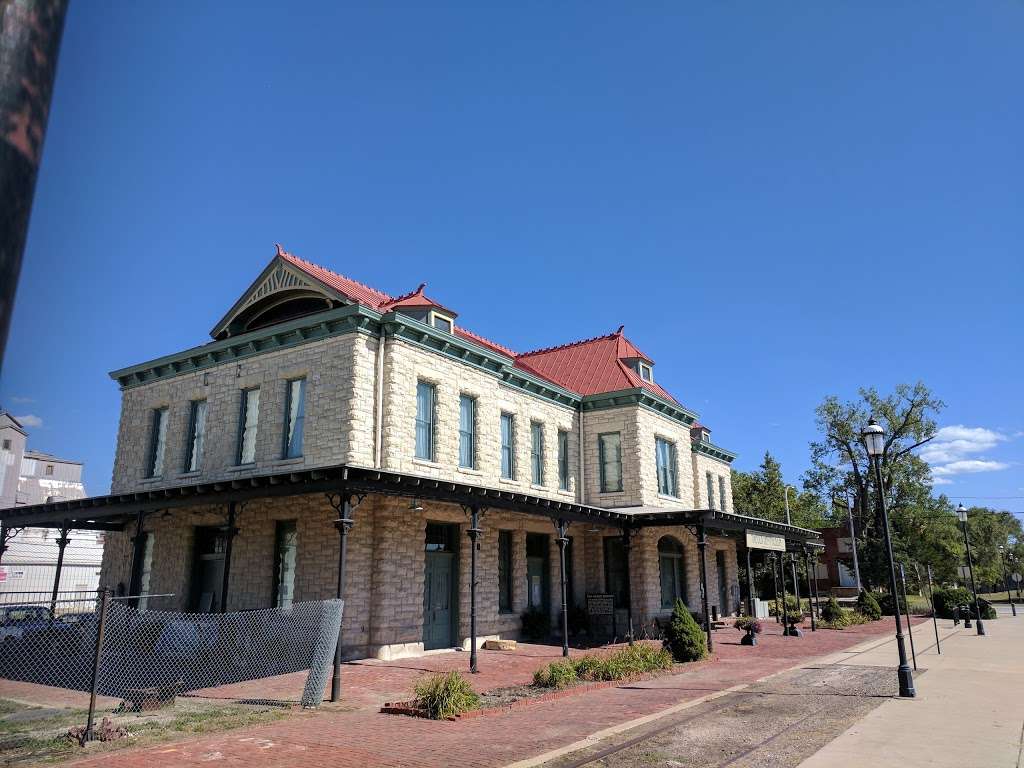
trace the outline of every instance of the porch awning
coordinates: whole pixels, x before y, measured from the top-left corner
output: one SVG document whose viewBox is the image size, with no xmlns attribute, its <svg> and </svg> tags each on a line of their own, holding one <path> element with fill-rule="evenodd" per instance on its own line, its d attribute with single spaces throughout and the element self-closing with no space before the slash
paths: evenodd
<svg viewBox="0 0 1024 768">
<path fill-rule="evenodd" d="M 660 525 L 704 525 L 712 529 L 726 531 L 755 530 L 782 535 L 793 543 L 812 543 L 821 537 L 816 531 L 716 510 L 691 510 L 651 507 L 603 508 L 479 485 L 437 479 L 410 473 L 390 471 L 351 465 L 334 466 L 258 474 L 232 479 L 187 484 L 13 508 L 0 510 L 0 522 L 7 527 L 64 527 L 73 529 L 118 530 L 137 513 L 257 499 L 321 493 L 380 494 L 499 509 L 579 522 L 601 523 L 617 527 L 639 528 Z"/>
</svg>

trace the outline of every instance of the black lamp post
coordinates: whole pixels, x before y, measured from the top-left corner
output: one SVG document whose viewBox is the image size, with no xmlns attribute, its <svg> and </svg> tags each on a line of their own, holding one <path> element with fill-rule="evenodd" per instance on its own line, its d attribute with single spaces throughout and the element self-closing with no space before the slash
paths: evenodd
<svg viewBox="0 0 1024 768">
<path fill-rule="evenodd" d="M 890 530 L 881 465 L 882 456 L 885 450 L 884 429 L 872 419 L 861 434 L 870 460 L 874 467 L 878 499 L 882 514 L 885 545 L 890 574 L 890 591 L 895 606 L 894 615 L 896 626 L 896 639 L 899 657 L 898 676 L 900 697 L 912 697 L 916 696 L 912 672 L 907 660 L 904 638 L 898 600 L 899 591 L 892 547 Z"/>
<path fill-rule="evenodd" d="M 956 510 L 957 516 L 961 523 L 966 549 L 971 586 L 973 595 L 976 620 L 977 635 L 986 635 L 981 613 L 980 606 L 973 569 L 973 560 L 971 552 L 967 528 L 968 510 L 961 503 Z"/>
<path fill-rule="evenodd" d="M 1010 553 L 1006 552 L 1004 545 L 999 545 L 998 548 L 1002 556 L 1002 560 L 1004 581 L 1004 585 L 1007 591 L 1008 599 L 1012 612 L 1012 614 L 1015 618 L 1017 614 L 1015 605 L 1013 601 L 1008 572 L 1007 563 Z"/>
</svg>

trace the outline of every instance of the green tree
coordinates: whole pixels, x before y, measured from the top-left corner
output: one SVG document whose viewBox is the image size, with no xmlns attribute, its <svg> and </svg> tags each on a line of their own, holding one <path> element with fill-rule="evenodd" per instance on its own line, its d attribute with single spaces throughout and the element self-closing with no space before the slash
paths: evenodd
<svg viewBox="0 0 1024 768">
<path fill-rule="evenodd" d="M 786 522 L 786 487 L 780 463 L 767 451 L 759 469 L 751 472 L 732 471 L 732 484 L 734 507 L 741 514 L 779 522 Z M 788 498 L 792 523 L 798 526 L 817 529 L 825 522 L 825 511 L 820 499 L 815 493 L 791 487 Z"/>
<path fill-rule="evenodd" d="M 1004 575 L 1003 554 L 999 549 L 1000 544 L 1012 552 L 1020 547 L 1019 541 L 1023 538 L 1021 523 L 1012 513 L 981 507 L 971 507 L 968 511 L 968 521 L 967 526 L 970 539 L 975 576 L 980 591 L 983 585 L 987 588 L 994 587 L 998 592 L 1004 588 Z"/>
<path fill-rule="evenodd" d="M 912 450 L 932 439 L 937 431 L 935 417 L 945 405 L 921 382 L 914 385 L 898 385 L 891 394 L 883 396 L 874 388 L 861 389 L 857 400 L 843 402 L 834 396 L 827 397 L 816 409 L 816 422 L 822 438 L 811 443 L 811 467 L 804 477 L 804 487 L 822 499 L 852 498 L 858 539 L 862 577 L 868 585 L 888 584 L 888 569 L 874 472 L 860 434 L 872 416 L 885 428 L 885 448 L 880 462 L 893 533 L 894 554 L 899 559 L 939 560 L 939 554 L 955 546 L 949 536 L 948 501 L 940 503 L 933 499 L 930 467 Z M 836 525 L 845 519 L 845 507 L 830 505 Z"/>
</svg>

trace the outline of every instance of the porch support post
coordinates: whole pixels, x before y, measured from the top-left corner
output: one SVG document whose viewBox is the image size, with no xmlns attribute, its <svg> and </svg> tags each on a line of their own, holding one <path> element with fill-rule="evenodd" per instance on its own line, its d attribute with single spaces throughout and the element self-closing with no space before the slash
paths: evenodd
<svg viewBox="0 0 1024 768">
<path fill-rule="evenodd" d="M 226 613 L 228 608 L 229 588 L 230 571 L 233 543 L 233 539 L 237 532 L 236 523 L 236 512 L 237 514 L 236 502 L 228 502 L 227 520 L 227 524 L 225 532 L 225 543 L 224 562 L 221 595 L 221 613 Z"/>
<path fill-rule="evenodd" d="M 480 509 L 479 505 L 473 505 L 470 510 L 471 516 L 471 525 L 467 533 L 471 541 L 470 564 L 470 641 L 471 645 L 470 658 L 470 673 L 478 673 L 477 633 L 476 629 L 477 557 L 478 539 L 482 531 L 479 526 Z"/>
<path fill-rule="evenodd" d="M 811 556 L 811 565 L 814 571 L 814 577 L 812 583 L 815 608 L 819 621 L 821 617 L 820 600 L 818 589 L 817 566 L 817 552 L 815 549 Z"/>
<path fill-rule="evenodd" d="M 786 595 L 785 573 L 784 560 L 784 553 L 779 553 L 778 560 L 778 570 L 781 577 L 782 590 L 781 595 L 781 600 L 783 632 L 783 636 L 790 636 L 790 631 L 788 617 L 788 610 L 785 599 Z"/>
<path fill-rule="evenodd" d="M 568 634 L 567 578 L 566 567 L 566 548 L 569 541 L 567 534 L 568 523 L 561 519 L 557 521 L 558 537 L 557 541 L 559 549 L 560 559 L 561 607 L 562 653 L 563 657 L 569 657 Z M 632 629 L 630 625 L 630 631 L 632 637 Z"/>
<path fill-rule="evenodd" d="M 69 529 L 69 524 L 66 519 L 59 530 L 61 535 L 56 541 L 58 548 L 58 553 L 55 576 L 52 590 L 50 610 L 51 616 L 55 615 L 56 606 L 63 564 L 65 549 L 70 541 L 68 537 Z"/>
<path fill-rule="evenodd" d="M 704 523 L 698 524 L 698 539 L 699 561 L 701 585 L 702 611 L 703 609 L 708 652 L 710 653 L 713 645 L 711 619 L 709 609 L 706 558 L 707 537 Z"/>
<path fill-rule="evenodd" d="M 133 547 L 132 552 L 132 559 L 128 592 L 128 596 L 135 596 L 140 594 L 145 539 L 143 529 L 145 511 L 138 511 L 136 519 L 136 527 L 135 534 L 132 540 Z M 137 600 L 132 602 L 137 606 Z"/>
<path fill-rule="evenodd" d="M 0 562 L 2 562 L 3 555 L 8 549 L 7 543 L 9 535 L 9 529 L 5 522 L 4 524 L 0 524 Z"/>
<path fill-rule="evenodd" d="M 806 573 L 807 589 L 811 619 L 811 628 L 812 632 L 816 632 L 816 625 L 815 608 L 812 596 L 812 584 L 810 552 L 805 548 L 804 551 L 804 561 Z"/>
<path fill-rule="evenodd" d="M 748 584 L 748 615 L 752 622 L 756 620 L 755 611 L 755 604 L 756 596 L 751 561 L 751 553 L 749 547 L 746 550 L 746 569 Z M 756 635 L 751 624 L 745 637 L 741 640 L 742 644 L 753 646 L 757 644 L 757 640 Z"/>
<path fill-rule="evenodd" d="M 624 561 L 625 587 L 627 598 L 627 622 L 628 642 L 631 647 L 634 643 L 631 582 L 631 560 L 630 556 L 632 529 L 625 525 L 622 530 Z"/>
<path fill-rule="evenodd" d="M 354 523 L 351 513 L 350 498 L 347 493 L 346 485 L 343 481 L 339 495 L 328 495 L 328 499 L 339 515 L 334 524 L 339 533 L 339 550 L 336 598 L 342 600 L 345 577 L 347 546 L 347 536 Z M 342 630 L 339 626 L 339 634 L 334 657 L 331 685 L 331 701 L 336 702 L 340 700 L 340 686 L 341 680 L 340 669 L 343 652 L 342 641 Z"/>
<path fill-rule="evenodd" d="M 775 618 L 777 623 L 781 623 L 782 611 L 779 598 L 779 582 L 778 577 L 777 554 L 773 552 L 765 556 L 770 559 L 773 578 L 774 595 L 774 599 L 776 610 Z"/>
</svg>

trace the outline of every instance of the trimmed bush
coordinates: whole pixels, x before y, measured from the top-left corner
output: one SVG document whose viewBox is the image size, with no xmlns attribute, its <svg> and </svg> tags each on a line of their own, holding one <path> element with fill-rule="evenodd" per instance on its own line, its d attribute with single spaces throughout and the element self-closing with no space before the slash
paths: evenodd
<svg viewBox="0 0 1024 768">
<path fill-rule="evenodd" d="M 446 674 L 435 674 L 419 681 L 415 687 L 415 704 L 425 710 L 431 719 L 447 719 L 479 707 L 480 702 L 479 697 L 470 684 L 459 672 L 454 670 Z"/>
<path fill-rule="evenodd" d="M 973 598 L 969 590 L 961 587 L 955 587 L 951 588 L 936 588 L 934 591 L 934 597 L 935 611 L 938 617 L 948 619 L 953 618 L 953 612 L 956 607 L 960 605 L 971 605 L 973 602 Z"/>
<path fill-rule="evenodd" d="M 568 660 L 563 660 L 550 663 L 534 672 L 534 684 L 542 687 L 559 688 L 564 688 L 574 684 L 578 681 L 577 671 L 574 663 Z"/>
<path fill-rule="evenodd" d="M 690 613 L 688 608 L 681 599 L 677 599 L 675 604 L 670 622 L 666 631 L 666 636 L 663 642 L 664 648 L 670 652 L 674 660 L 680 662 L 689 662 L 703 659 L 707 654 L 707 645 L 705 635 Z"/>
<path fill-rule="evenodd" d="M 882 613 L 878 602 L 872 594 L 866 591 L 862 590 L 857 599 L 857 611 L 871 621 L 880 620 Z"/>
<path fill-rule="evenodd" d="M 579 679 L 589 681 L 599 681 L 605 679 L 604 675 L 606 670 L 606 665 L 603 659 L 597 656 L 587 655 L 574 660 L 575 672 Z"/>
<path fill-rule="evenodd" d="M 845 613 L 834 596 L 829 598 L 825 604 L 821 609 L 821 617 L 824 621 L 833 623 L 843 620 Z"/>
<path fill-rule="evenodd" d="M 879 596 L 877 601 L 882 615 L 889 616 L 894 615 L 894 607 L 895 603 L 891 594 L 884 593 Z M 901 593 L 898 597 L 898 601 L 900 613 L 905 616 L 907 612 L 906 603 Z"/>
<path fill-rule="evenodd" d="M 550 616 L 544 611 L 537 609 L 532 609 L 522 614 L 521 618 L 522 622 L 522 636 L 531 640 L 541 640 L 546 639 L 550 636 L 551 630 Z"/>
</svg>

